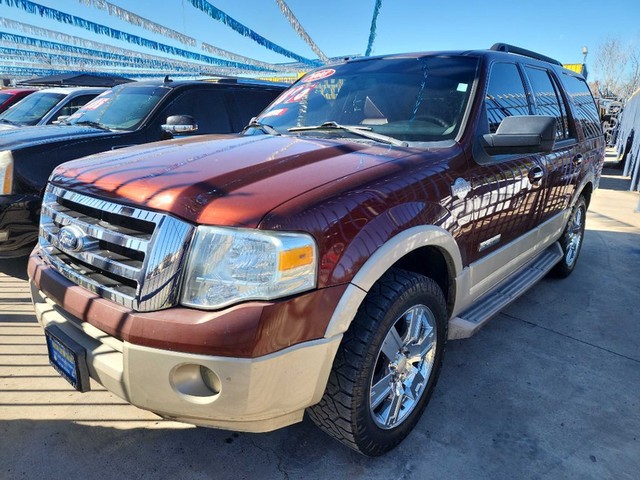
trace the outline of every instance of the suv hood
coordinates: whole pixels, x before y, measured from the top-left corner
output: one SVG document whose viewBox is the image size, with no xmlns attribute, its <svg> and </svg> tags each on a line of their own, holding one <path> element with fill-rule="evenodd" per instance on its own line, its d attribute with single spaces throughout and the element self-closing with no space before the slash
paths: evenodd
<svg viewBox="0 0 640 480">
<path fill-rule="evenodd" d="M 67 141 L 79 138 L 94 137 L 112 135 L 117 132 L 102 130 L 87 126 L 59 125 L 44 125 L 42 126 L 29 126 L 21 127 L 0 131 L 0 151 L 5 150 L 16 150 L 33 146 L 61 141 Z"/>
<path fill-rule="evenodd" d="M 50 182 L 62 187 L 116 201 L 168 212 L 198 224 L 256 227 L 264 215 L 281 204 L 317 187 L 367 169 L 417 153 L 413 150 L 345 141 L 287 136 L 213 136 L 209 136 L 160 142 L 98 154 L 63 164 L 54 171 Z"/>
</svg>

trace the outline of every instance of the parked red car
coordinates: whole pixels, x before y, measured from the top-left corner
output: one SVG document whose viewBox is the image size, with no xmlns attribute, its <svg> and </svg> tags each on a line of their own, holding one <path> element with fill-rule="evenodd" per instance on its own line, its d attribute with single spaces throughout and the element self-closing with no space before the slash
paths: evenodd
<svg viewBox="0 0 640 480">
<path fill-rule="evenodd" d="M 36 89 L 18 88 L 20 89 L 6 89 L 0 90 L 0 113 L 4 111 L 17 102 L 28 95 L 36 91 Z"/>
</svg>

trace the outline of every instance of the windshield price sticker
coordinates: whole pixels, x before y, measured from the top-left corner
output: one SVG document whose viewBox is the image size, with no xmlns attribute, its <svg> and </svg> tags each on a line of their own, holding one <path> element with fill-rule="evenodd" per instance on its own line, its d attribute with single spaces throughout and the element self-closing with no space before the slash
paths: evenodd
<svg viewBox="0 0 640 480">
<path fill-rule="evenodd" d="M 84 110 L 94 110 L 101 106 L 109 101 L 109 98 L 103 98 L 97 97 L 91 101 L 83 106 Z"/>
<path fill-rule="evenodd" d="M 291 103 L 299 103 L 308 97 L 309 93 L 314 89 L 316 85 L 306 85 L 302 84 L 304 85 L 299 85 L 290 89 L 282 96 L 278 100 L 276 104 Z"/>
<path fill-rule="evenodd" d="M 262 114 L 262 118 L 264 118 L 276 116 L 280 116 L 287 112 L 288 108 L 280 108 L 278 109 L 274 109 L 269 111 L 263 115 Z"/>
<path fill-rule="evenodd" d="M 307 83 L 316 81 L 327 78 L 335 74 L 335 69 L 325 69 L 310 74 L 302 78 L 301 81 L 303 83 Z"/>
</svg>

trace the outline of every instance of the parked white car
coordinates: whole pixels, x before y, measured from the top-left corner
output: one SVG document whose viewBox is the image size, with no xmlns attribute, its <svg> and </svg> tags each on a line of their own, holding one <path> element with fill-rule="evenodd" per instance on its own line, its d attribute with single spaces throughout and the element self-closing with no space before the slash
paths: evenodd
<svg viewBox="0 0 640 480">
<path fill-rule="evenodd" d="M 55 87 L 41 90 L 33 93 L 0 114 L 0 131 L 24 126 L 45 125 L 54 123 L 60 117 L 69 116 L 108 88 L 102 87 Z"/>
</svg>

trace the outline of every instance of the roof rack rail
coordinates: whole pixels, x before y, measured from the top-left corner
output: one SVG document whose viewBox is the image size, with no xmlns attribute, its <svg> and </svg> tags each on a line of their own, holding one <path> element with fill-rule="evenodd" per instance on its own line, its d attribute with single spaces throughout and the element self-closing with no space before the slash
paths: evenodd
<svg viewBox="0 0 640 480">
<path fill-rule="evenodd" d="M 544 61 L 553 64 L 557 65 L 562 66 L 561 62 L 552 58 L 529 50 L 508 44 L 504 43 L 495 43 L 490 49 L 490 50 L 517 54 Z"/>
</svg>

